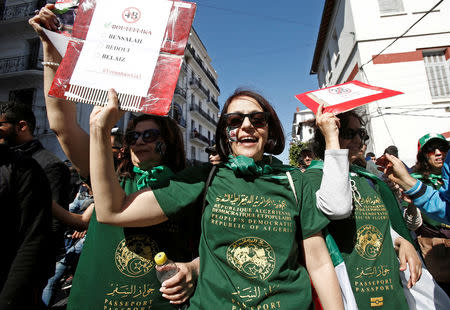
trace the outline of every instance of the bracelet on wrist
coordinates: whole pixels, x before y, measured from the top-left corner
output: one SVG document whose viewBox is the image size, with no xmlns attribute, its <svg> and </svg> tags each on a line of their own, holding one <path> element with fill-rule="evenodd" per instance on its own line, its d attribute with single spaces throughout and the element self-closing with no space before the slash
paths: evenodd
<svg viewBox="0 0 450 310">
<path fill-rule="evenodd" d="M 43 66 L 48 66 L 59 67 L 59 63 L 53 62 L 43 61 L 41 62 Z"/>
</svg>

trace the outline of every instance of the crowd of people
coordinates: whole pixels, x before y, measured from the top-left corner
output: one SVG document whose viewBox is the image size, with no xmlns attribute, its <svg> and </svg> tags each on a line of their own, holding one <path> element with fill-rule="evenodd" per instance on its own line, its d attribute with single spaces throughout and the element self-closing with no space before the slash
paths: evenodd
<svg viewBox="0 0 450 310">
<path fill-rule="evenodd" d="M 448 262 L 450 194 L 448 190 L 449 169 L 448 142 L 442 135 L 430 133 L 419 139 L 417 162 L 411 169 L 400 160 L 395 146 L 389 146 L 380 158 L 366 151 L 369 138 L 364 117 L 354 110 L 336 115 L 318 109 L 312 142 L 302 152 L 298 167 L 285 165 L 275 157 L 285 149 L 284 133 L 276 111 L 262 95 L 250 90 L 238 89 L 225 101 L 216 130 L 216 144 L 205 149 L 211 162 L 187 168 L 182 134 L 176 122 L 169 118 L 143 114 L 131 119 L 123 135 L 115 126 L 122 116 L 116 91 L 109 89 L 107 106 L 93 108 L 88 135 L 77 122 L 76 104 L 47 96 L 61 57 L 41 28 L 55 29 L 57 22 L 48 3 L 29 22 L 41 39 L 44 64 L 44 90 L 48 121 L 68 159 L 82 181 L 74 198 L 69 168 L 41 145 L 33 135 L 35 119 L 29 105 L 7 102 L 0 104 L 0 196 L 6 204 L 7 222 L 2 231 L 7 238 L 6 261 L 2 266 L 0 280 L 0 309 L 43 309 L 54 307 L 58 293 L 68 274 L 73 275 L 67 309 L 289 309 L 449 309 L 450 266 Z M 161 283 L 157 280 L 153 256 L 161 250 L 177 263 L 178 273 Z"/>
</svg>

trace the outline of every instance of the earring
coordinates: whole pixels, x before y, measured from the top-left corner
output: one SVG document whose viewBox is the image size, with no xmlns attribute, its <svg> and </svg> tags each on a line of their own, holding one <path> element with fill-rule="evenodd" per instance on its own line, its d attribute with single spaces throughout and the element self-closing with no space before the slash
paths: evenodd
<svg viewBox="0 0 450 310">
<path fill-rule="evenodd" d="M 155 146 L 155 152 L 156 152 L 162 156 L 164 156 L 166 149 L 166 144 L 164 142 L 158 141 Z"/>
</svg>

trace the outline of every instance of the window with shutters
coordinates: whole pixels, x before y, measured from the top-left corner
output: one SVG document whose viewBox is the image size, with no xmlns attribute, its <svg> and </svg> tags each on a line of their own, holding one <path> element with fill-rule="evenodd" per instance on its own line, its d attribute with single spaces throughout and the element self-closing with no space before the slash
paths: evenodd
<svg viewBox="0 0 450 310">
<path fill-rule="evenodd" d="M 378 0 L 380 15 L 386 15 L 398 13 L 402 13 L 404 12 L 404 8 L 402 0 Z"/>
<path fill-rule="evenodd" d="M 430 91 L 431 95 L 433 99 L 446 98 L 450 98 L 450 72 L 449 63 L 446 59 L 444 50 L 440 51 L 429 51 L 423 53 L 426 72 Z"/>
</svg>

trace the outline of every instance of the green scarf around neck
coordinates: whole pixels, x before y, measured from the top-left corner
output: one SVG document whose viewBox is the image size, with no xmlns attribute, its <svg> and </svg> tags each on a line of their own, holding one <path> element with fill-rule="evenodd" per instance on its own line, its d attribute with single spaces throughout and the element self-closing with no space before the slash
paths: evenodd
<svg viewBox="0 0 450 310">
<path fill-rule="evenodd" d="M 270 156 L 263 156 L 263 159 L 261 161 L 255 162 L 253 158 L 250 158 L 242 155 L 236 156 L 229 155 L 228 160 L 225 164 L 225 166 L 234 171 L 236 176 L 249 176 L 262 177 L 267 176 L 274 173 L 288 171 L 295 169 L 294 167 L 287 166 L 283 165 L 281 161 L 274 157 Z"/>
<path fill-rule="evenodd" d="M 423 180 L 427 180 L 427 181 L 432 183 L 435 189 L 437 189 L 441 187 L 443 183 L 442 180 L 442 175 L 431 174 L 427 177 L 419 173 L 412 173 L 411 176 L 416 179 Z"/>
<path fill-rule="evenodd" d="M 174 174 L 170 168 L 165 166 L 160 166 L 154 167 L 148 170 L 143 170 L 138 167 L 134 166 L 132 171 L 139 177 L 137 181 L 137 189 L 139 190 L 144 188 L 151 187 L 155 185 L 161 181 L 161 179 L 167 179 L 173 176 Z"/>
</svg>

